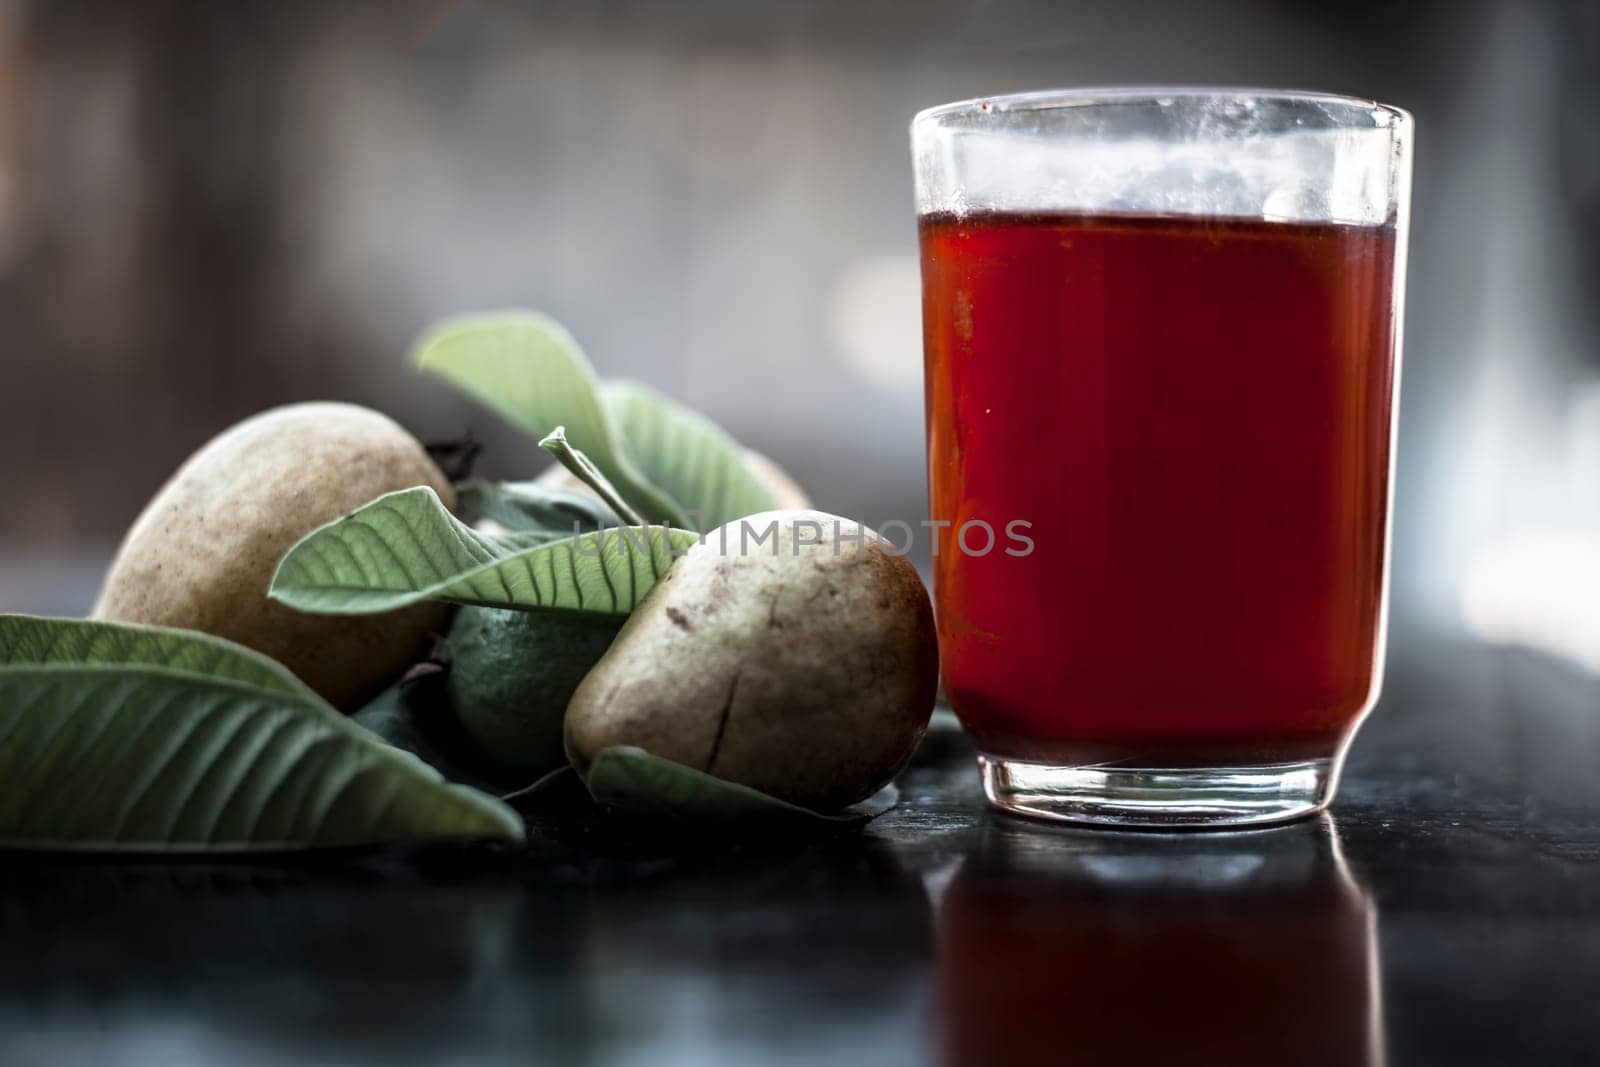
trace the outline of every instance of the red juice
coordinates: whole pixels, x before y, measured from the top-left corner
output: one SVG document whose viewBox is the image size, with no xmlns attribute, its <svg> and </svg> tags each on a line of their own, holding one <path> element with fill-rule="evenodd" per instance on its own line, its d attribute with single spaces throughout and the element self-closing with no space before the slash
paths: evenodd
<svg viewBox="0 0 1600 1067">
<path fill-rule="evenodd" d="M 979 214 L 920 220 L 932 519 L 951 522 L 933 559 L 943 674 L 948 695 L 983 753 L 1060 765 L 1225 766 L 1331 757 L 1375 697 L 1382 619 L 1395 337 L 1393 227 L 1149 215 Z M 1000 534 L 988 554 L 961 552 L 951 533 L 979 519 Z M 1013 520 L 1025 520 L 1033 549 L 1011 538 L 1003 532 Z M 980 529 L 966 543 L 980 552 L 987 541 Z"/>
</svg>

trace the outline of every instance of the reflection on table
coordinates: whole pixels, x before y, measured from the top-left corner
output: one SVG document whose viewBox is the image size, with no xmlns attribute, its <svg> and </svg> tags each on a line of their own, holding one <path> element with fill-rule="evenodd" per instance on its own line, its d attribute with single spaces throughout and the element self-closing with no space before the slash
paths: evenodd
<svg viewBox="0 0 1600 1067">
<path fill-rule="evenodd" d="M 951 1067 L 1008 1063 L 1109 1064 L 1179 1063 L 1367 1065 L 1383 1062 L 1375 906 L 1347 869 L 1330 817 L 1281 829 L 1222 835 L 1168 836 L 1047 831 L 995 817 L 947 890 L 940 908 L 939 1007 L 941 1057 Z"/>
</svg>

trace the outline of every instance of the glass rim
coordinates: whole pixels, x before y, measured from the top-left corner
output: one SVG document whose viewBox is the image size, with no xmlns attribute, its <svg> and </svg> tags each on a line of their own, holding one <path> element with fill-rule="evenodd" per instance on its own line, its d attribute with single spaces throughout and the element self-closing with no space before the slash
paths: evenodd
<svg viewBox="0 0 1600 1067">
<path fill-rule="evenodd" d="M 1095 86 L 1038 90 L 974 97 L 922 109 L 912 117 L 911 130 L 955 116 L 976 113 L 1060 110 L 1104 104 L 1160 103 L 1172 99 L 1232 98 L 1282 102 L 1331 104 L 1384 117 L 1371 128 L 1404 131 L 1413 124 L 1414 118 L 1408 110 L 1373 99 L 1320 91 L 1229 86 L 1165 85 Z"/>
</svg>

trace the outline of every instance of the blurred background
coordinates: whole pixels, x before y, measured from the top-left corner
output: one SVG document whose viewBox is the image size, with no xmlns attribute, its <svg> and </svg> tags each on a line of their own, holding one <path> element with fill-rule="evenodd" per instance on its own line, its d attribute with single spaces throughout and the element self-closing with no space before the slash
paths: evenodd
<svg viewBox="0 0 1600 1067">
<path fill-rule="evenodd" d="M 0 0 L 0 610 L 83 613 L 117 538 L 182 458 L 226 425 L 271 404 L 341 398 L 385 409 L 426 439 L 471 429 L 488 442 L 487 474 L 526 477 L 547 462 L 532 443 L 404 365 L 409 340 L 438 315 L 507 304 L 540 307 L 569 325 L 604 374 L 640 378 L 701 409 L 793 471 L 825 508 L 873 522 L 924 515 L 919 315 L 907 123 L 916 109 L 977 94 L 1099 83 L 1203 83 L 1313 88 L 1378 98 L 1413 110 L 1418 131 L 1394 566 L 1396 639 L 1462 628 L 1600 666 L 1600 6 L 1587 0 L 1452 0 L 1428 3 L 922 1 L 918 3 L 577 2 L 159 3 Z"/>
</svg>

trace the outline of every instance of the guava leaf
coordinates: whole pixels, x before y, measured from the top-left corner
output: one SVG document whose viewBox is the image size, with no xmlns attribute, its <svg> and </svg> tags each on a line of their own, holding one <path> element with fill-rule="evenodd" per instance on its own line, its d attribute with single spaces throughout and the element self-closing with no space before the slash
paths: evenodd
<svg viewBox="0 0 1600 1067">
<path fill-rule="evenodd" d="M 529 482 L 492 483 L 474 480 L 457 484 L 456 489 L 462 509 L 471 514 L 497 523 L 514 533 L 538 533 L 547 535 L 551 541 L 573 536 L 575 523 L 582 530 L 618 525 L 618 518 L 603 503 L 586 493 Z"/>
<path fill-rule="evenodd" d="M 587 455 L 571 444 L 566 435 L 564 426 L 558 426 L 548 435 L 539 441 L 539 446 L 552 454 L 566 471 L 602 500 L 606 506 L 630 525 L 646 525 L 644 518 L 637 514 Z"/>
<path fill-rule="evenodd" d="M 529 545 L 530 533 L 498 538 L 480 534 L 451 515 L 430 487 L 418 487 L 386 494 L 345 517 L 311 532 L 285 554 L 270 585 L 269 596 L 298 610 L 323 614 L 363 614 L 390 611 L 425 599 L 526 610 L 555 609 L 626 615 L 680 554 L 700 539 L 695 533 L 658 526 L 612 528 Z"/>
<path fill-rule="evenodd" d="M 447 782 L 422 762 L 383 743 L 336 711 L 266 658 L 206 635 L 116 624 L 0 616 L 5 652 L 0 677 L 0 848 L 181 853 L 267 851 L 433 839 L 523 839 L 521 818 L 497 799 Z"/>
<path fill-rule="evenodd" d="M 619 428 L 628 454 L 645 477 L 672 497 L 684 509 L 693 528 L 707 531 L 744 516 L 775 509 L 777 501 L 765 484 L 745 465 L 741 446 L 712 421 L 637 382 L 619 380 L 602 383 L 599 391 L 615 425 Z"/>
<path fill-rule="evenodd" d="M 230 681 L 298 702 L 324 705 L 322 699 L 278 662 L 238 644 L 192 631 L 110 622 L 8 614 L 0 616 L 0 669 L 58 664 L 150 666 L 220 681 Z"/>
<path fill-rule="evenodd" d="M 680 506 L 669 494 L 651 483 L 633 462 L 600 395 L 597 379 L 584 353 L 568 331 L 547 316 L 528 310 L 504 310 L 451 317 L 425 331 L 414 346 L 413 358 L 420 370 L 442 377 L 539 440 L 563 424 L 573 445 L 589 456 L 629 504 L 645 519 L 682 528 L 689 524 Z"/>
<path fill-rule="evenodd" d="M 735 822 L 811 820 L 843 824 L 861 824 L 893 808 L 898 802 L 898 789 L 891 784 L 862 802 L 835 813 L 820 813 L 788 802 L 762 792 L 665 759 L 633 746 L 602 749 L 592 761 L 584 779 L 593 798 L 603 805 L 646 816 L 704 822 Z"/>
</svg>

